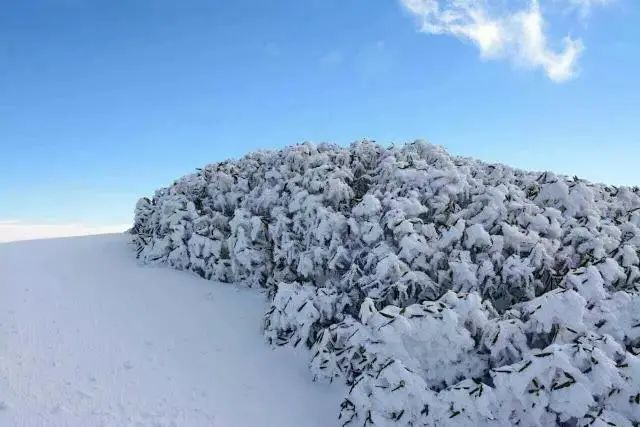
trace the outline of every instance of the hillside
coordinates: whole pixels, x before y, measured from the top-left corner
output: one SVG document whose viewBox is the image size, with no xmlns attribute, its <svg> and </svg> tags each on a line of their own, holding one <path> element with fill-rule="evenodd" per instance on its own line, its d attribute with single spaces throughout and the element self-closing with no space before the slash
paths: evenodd
<svg viewBox="0 0 640 427">
<path fill-rule="evenodd" d="M 252 153 L 242 158 L 209 165 L 138 202 L 132 235 L 140 260 L 192 271 L 207 279 L 245 284 L 266 289 L 272 303 L 265 316 L 265 335 L 273 345 L 308 347 L 311 371 L 314 379 L 345 382 L 349 388 L 336 412 L 346 425 L 490 425 L 629 425 L 640 422 L 640 299 L 640 189 L 616 187 L 549 173 L 530 172 L 449 155 L 442 148 L 421 142 L 388 148 L 364 141 L 347 146 L 302 144 L 277 151 Z"/>
<path fill-rule="evenodd" d="M 263 295 L 233 286 L 205 281 L 196 276 L 172 271 L 166 268 L 148 268 L 138 265 L 127 235 L 105 235 L 0 244 L 0 426 L 25 427 L 148 426 L 169 427 L 173 426 L 272 427 L 309 425 L 323 427 L 334 425 L 341 392 L 337 386 L 330 387 L 312 384 L 302 357 L 294 351 L 273 350 L 266 346 L 259 332 L 265 305 Z"/>
</svg>

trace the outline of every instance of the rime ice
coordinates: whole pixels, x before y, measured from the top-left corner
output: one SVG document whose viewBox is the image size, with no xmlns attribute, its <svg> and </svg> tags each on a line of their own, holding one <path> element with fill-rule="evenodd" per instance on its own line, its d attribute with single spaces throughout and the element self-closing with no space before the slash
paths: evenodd
<svg viewBox="0 0 640 427">
<path fill-rule="evenodd" d="M 325 144 L 302 144 L 278 151 L 252 153 L 239 160 L 212 164 L 138 202 L 133 237 L 142 260 L 192 270 L 209 279 L 243 282 L 268 288 L 272 304 L 265 317 L 265 335 L 272 344 L 307 345 L 311 350 L 311 369 L 315 379 L 343 379 L 350 386 L 339 411 L 340 423 L 366 426 L 475 425 L 631 425 L 640 421 L 640 302 L 639 296 L 640 192 L 637 188 L 618 188 L 553 174 L 528 172 L 449 155 L 442 148 L 421 142 L 388 149 L 364 140 L 346 148 Z"/>
</svg>

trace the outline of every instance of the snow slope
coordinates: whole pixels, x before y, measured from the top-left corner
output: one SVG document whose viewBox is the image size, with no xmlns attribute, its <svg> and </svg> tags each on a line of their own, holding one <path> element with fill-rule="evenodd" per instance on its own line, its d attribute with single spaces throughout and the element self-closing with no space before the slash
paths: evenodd
<svg viewBox="0 0 640 427">
<path fill-rule="evenodd" d="M 191 274 L 138 265 L 124 234 L 0 244 L 0 426 L 274 426 L 336 426 L 336 409 L 344 391 L 335 385 L 312 384 L 304 358 L 289 349 L 273 350 L 263 342 L 262 325 L 265 306 L 264 297 L 256 291 L 203 280 Z"/>
</svg>

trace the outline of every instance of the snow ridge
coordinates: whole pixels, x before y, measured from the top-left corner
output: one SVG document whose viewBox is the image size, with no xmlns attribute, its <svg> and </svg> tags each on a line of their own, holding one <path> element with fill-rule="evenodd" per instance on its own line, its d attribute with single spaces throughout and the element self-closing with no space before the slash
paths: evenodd
<svg viewBox="0 0 640 427">
<path fill-rule="evenodd" d="M 274 345 L 305 345 L 311 349 L 311 369 L 316 379 L 344 378 L 350 388 L 339 409 L 340 425 L 414 426 L 425 425 L 497 426 L 506 425 L 634 425 L 640 418 L 640 189 L 596 184 L 551 173 L 534 173 L 449 155 L 444 149 L 420 141 L 388 149 L 364 140 L 347 147 L 305 143 L 277 151 L 252 153 L 239 160 L 212 164 L 137 202 L 133 235 L 141 260 L 193 271 L 208 279 L 267 287 L 272 304 L 265 316 L 265 336 Z"/>
</svg>

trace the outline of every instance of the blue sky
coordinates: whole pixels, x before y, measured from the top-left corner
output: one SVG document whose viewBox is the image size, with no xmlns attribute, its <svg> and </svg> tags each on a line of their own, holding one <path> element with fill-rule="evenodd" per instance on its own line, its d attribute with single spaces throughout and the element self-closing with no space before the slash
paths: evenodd
<svg viewBox="0 0 640 427">
<path fill-rule="evenodd" d="M 469 21 L 468 11 L 457 9 L 461 25 L 453 26 L 425 7 L 436 0 L 196 1 L 37 1 L 3 2 L 0 14 L 0 219 L 37 223 L 121 224 L 131 221 L 135 200 L 202 165 L 240 155 L 259 148 L 276 148 L 306 140 L 345 143 L 368 137 L 386 144 L 424 138 L 455 153 L 532 169 L 547 169 L 614 184 L 640 184 L 640 3 L 635 0 L 541 0 L 539 7 L 546 43 L 532 50 L 519 33 L 519 10 L 499 9 L 502 0 L 478 2 L 484 22 Z M 551 71 L 567 48 L 565 37 L 570 36 L 580 52 L 560 74 Z M 497 43 L 474 30 L 489 27 L 507 35 Z M 522 0 L 525 13 L 535 0 Z"/>
</svg>

